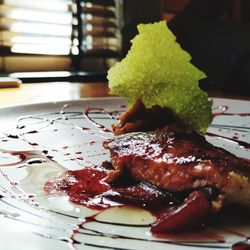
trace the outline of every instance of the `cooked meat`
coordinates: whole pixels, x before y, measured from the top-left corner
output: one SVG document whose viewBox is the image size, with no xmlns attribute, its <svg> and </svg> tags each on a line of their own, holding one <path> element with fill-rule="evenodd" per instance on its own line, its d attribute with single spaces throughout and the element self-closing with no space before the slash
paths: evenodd
<svg viewBox="0 0 250 250">
<path fill-rule="evenodd" d="M 151 131 L 156 129 L 165 127 L 167 124 L 171 124 L 175 122 L 182 123 L 179 120 L 170 109 L 157 106 L 147 109 L 143 103 L 138 99 L 133 106 L 126 112 L 120 116 L 120 123 L 116 124 L 112 126 L 114 134 L 119 135 L 131 132 L 142 131 Z"/>
<path fill-rule="evenodd" d="M 110 151 L 114 170 L 109 173 L 110 181 L 118 177 L 126 168 L 136 180 L 148 182 L 163 189 L 173 192 L 198 189 L 204 187 L 217 187 L 220 191 L 220 202 L 226 198 L 226 202 L 231 202 L 250 203 L 250 185 L 249 181 L 250 175 L 250 169 L 245 162 L 232 154 L 207 142 L 204 137 L 195 132 L 188 132 L 173 126 L 169 126 L 152 132 L 134 132 L 118 136 L 111 140 L 104 142 L 104 147 Z M 220 207 L 220 204 L 215 205 Z"/>
</svg>

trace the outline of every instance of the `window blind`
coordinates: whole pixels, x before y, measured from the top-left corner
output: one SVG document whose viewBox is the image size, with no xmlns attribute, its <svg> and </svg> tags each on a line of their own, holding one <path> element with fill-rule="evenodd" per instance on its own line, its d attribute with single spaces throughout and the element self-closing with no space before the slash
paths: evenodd
<svg viewBox="0 0 250 250">
<path fill-rule="evenodd" d="M 2 72 L 53 70 L 70 70 L 75 68 L 82 69 L 82 61 L 92 58 L 104 60 L 108 58 L 115 58 L 119 57 L 120 47 L 120 40 L 119 21 L 118 17 L 119 7 L 118 1 L 104 0 L 90 0 L 88 1 L 80 0 L 0 0 L 0 68 Z"/>
<path fill-rule="evenodd" d="M 82 2 L 82 20 L 83 38 L 82 47 L 83 51 L 94 51 L 99 50 L 108 51 L 119 52 L 120 48 L 120 35 L 118 25 L 119 27 L 118 19 L 116 15 L 116 7 L 114 1 L 108 1 L 98 2 L 92 1 L 94 2 Z"/>
<path fill-rule="evenodd" d="M 72 52 L 76 55 L 75 68 L 91 68 L 91 64 L 100 69 L 106 69 L 113 65 L 114 62 L 120 57 L 121 45 L 121 24 L 122 0 L 84 0 L 80 1 L 76 0 L 75 2 L 74 15 L 77 20 L 77 25 L 72 33 L 77 35 L 76 42 L 78 46 L 74 46 Z"/>
<path fill-rule="evenodd" d="M 0 32 L 1 66 L 2 71 L 10 72 L 17 71 L 42 70 L 55 70 L 68 69 L 70 65 L 70 60 L 68 56 L 71 50 L 72 18 L 71 1 L 67 0 L 44 0 L 40 1 L 36 0 L 0 0 Z"/>
</svg>

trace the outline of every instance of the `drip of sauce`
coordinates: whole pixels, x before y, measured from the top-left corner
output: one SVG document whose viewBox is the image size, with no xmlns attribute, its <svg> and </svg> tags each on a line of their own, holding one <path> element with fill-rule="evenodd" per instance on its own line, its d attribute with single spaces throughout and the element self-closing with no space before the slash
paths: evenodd
<svg viewBox="0 0 250 250">
<path fill-rule="evenodd" d="M 107 178 L 108 170 L 111 166 L 106 162 L 102 166 L 96 167 L 87 167 L 80 170 L 74 170 L 67 171 L 64 175 L 46 183 L 44 189 L 48 194 L 67 194 L 71 202 L 79 205 L 83 205 L 92 209 L 101 210 L 109 208 L 113 206 L 132 205 L 146 209 L 157 217 L 161 224 L 161 229 L 163 220 L 163 228 L 167 227 L 169 231 L 173 230 L 179 230 L 183 229 L 183 221 L 185 220 L 186 223 L 185 228 L 190 224 L 195 227 L 203 224 L 203 220 L 211 208 L 204 193 L 213 195 L 218 191 L 211 189 L 208 193 L 207 191 L 193 192 L 189 198 L 183 200 L 185 196 L 182 193 L 176 194 L 160 190 L 156 187 L 147 183 L 138 183 L 129 179 L 129 177 L 125 177 L 126 181 L 121 179 L 112 184 L 106 182 Z M 152 226 L 153 232 L 157 232 L 159 227 L 158 224 Z M 195 209 L 197 217 L 196 220 L 190 220 Z M 181 206 L 176 207 L 179 203 Z"/>
<path fill-rule="evenodd" d="M 84 205 L 90 208 L 95 209 L 102 209 L 110 206 L 104 202 L 103 197 L 97 197 L 100 195 L 110 190 L 111 189 L 108 183 L 104 182 L 104 178 L 107 176 L 105 169 L 89 168 L 84 168 L 80 170 L 73 170 L 67 171 L 64 176 L 62 176 L 52 181 L 48 181 L 45 185 L 44 190 L 49 193 L 65 193 L 69 195 L 69 200 L 74 203 L 80 205 Z"/>
<path fill-rule="evenodd" d="M 210 232 L 202 232 L 201 234 L 206 237 L 214 240 L 219 243 L 225 243 L 225 239 L 223 235 L 222 237 L 222 235 Z"/>
<path fill-rule="evenodd" d="M 91 130 L 89 129 L 91 128 L 83 127 L 80 129 L 87 131 Z"/>
<path fill-rule="evenodd" d="M 213 134 L 215 133 L 206 132 L 206 135 L 212 137 L 216 137 L 226 139 L 232 141 L 236 143 L 240 146 L 246 149 L 250 149 L 250 144 L 244 141 L 242 141 L 237 139 L 229 138 L 221 135 Z"/>
<path fill-rule="evenodd" d="M 104 125 L 101 124 L 96 122 L 95 120 L 91 118 L 90 114 L 95 112 L 98 111 L 98 113 L 103 113 L 104 111 L 104 109 L 102 108 L 97 108 L 87 107 L 89 108 L 85 109 L 85 113 L 84 114 L 87 119 L 98 128 L 103 129 L 105 128 Z"/>
<path fill-rule="evenodd" d="M 227 111 L 229 107 L 226 105 L 220 105 L 222 106 L 214 107 L 212 110 L 213 117 L 217 116 L 222 115 Z"/>
<path fill-rule="evenodd" d="M 250 240 L 247 240 L 245 241 L 238 242 L 234 244 L 233 243 L 232 250 L 250 250 Z"/>
<path fill-rule="evenodd" d="M 52 181 L 48 181 L 45 186 L 45 190 L 49 193 L 65 193 L 69 195 L 70 201 L 76 204 L 86 206 L 95 209 L 102 210 L 117 204 L 113 204 L 107 201 L 108 198 L 120 197 L 119 201 L 126 204 L 128 201 L 122 197 L 121 190 L 119 194 L 119 189 L 105 182 L 105 179 L 108 167 L 104 165 L 98 168 L 83 169 L 74 171 L 67 171 L 65 176 L 62 176 L 58 179 Z M 17 156 L 18 160 L 6 166 L 18 166 L 30 164 L 41 163 L 45 161 L 49 161 L 54 157 L 49 155 L 46 149 L 42 152 L 34 151 L 21 151 L 19 152 L 7 151 L 7 153 L 13 156 Z M 116 111 L 108 112 L 102 108 L 89 108 L 85 110 L 85 117 L 95 126 L 103 132 L 110 133 L 111 131 L 91 118 L 91 114 L 96 112 L 108 114 L 112 119 L 116 118 Z M 228 106 L 220 106 L 220 112 L 214 113 L 214 116 L 225 115 L 230 115 L 249 116 L 250 114 L 246 113 L 238 114 L 226 113 Z M 250 249 L 250 248 L 238 248 L 244 246 L 244 247 L 249 246 L 249 242 L 239 242 L 233 246 L 233 250 Z M 72 245 L 80 243 L 73 238 L 79 231 L 74 229 L 70 240 Z M 67 105 L 65 105 L 62 111 L 58 113 L 65 115 L 64 119 L 71 119 L 69 114 L 66 118 L 67 113 L 66 110 Z M 243 147 L 249 149 L 249 144 L 241 141 L 235 140 L 236 138 L 233 140 Z M 85 218 L 84 223 L 88 223 L 94 220 L 96 215 L 94 216 Z M 219 243 L 223 242 L 220 237 L 210 236 L 209 237 L 214 239 Z M 17 139 L 22 139 L 17 135 L 8 135 L 7 138 Z M 71 112 L 72 116 L 82 114 L 81 112 Z M 40 132 L 34 129 L 33 131 L 25 132 L 30 134 Z M 135 193 L 130 190 L 127 195 L 133 196 Z M 50 125 L 51 125 L 58 119 L 50 120 Z M 37 146 L 40 144 L 34 143 L 28 143 L 31 145 Z M 151 209 L 143 204 L 138 205 L 149 209 Z M 214 134 L 209 133 L 208 136 L 219 136 Z M 26 127 L 24 125 L 17 128 L 22 129 Z M 81 129 L 87 131 L 92 129 L 86 128 Z M 97 142 L 92 141 L 88 144 L 93 144 Z M 55 133 L 59 129 L 54 129 Z M 67 145 L 64 149 L 69 147 Z M 1 141 L 7 141 L 7 139 Z M 0 198 L 4 198 L 1 195 Z"/>
<path fill-rule="evenodd" d="M 19 136 L 17 135 L 10 134 L 6 136 L 9 138 L 14 139 L 19 139 Z"/>
<path fill-rule="evenodd" d="M 80 232 L 76 229 L 72 231 L 72 235 L 70 236 L 69 240 L 65 240 L 65 241 L 70 243 L 71 246 L 72 244 L 73 249 L 75 249 L 74 246 L 76 244 L 82 244 L 80 242 L 75 239 L 75 235 L 76 235 Z"/>
<path fill-rule="evenodd" d="M 39 132 L 36 130 L 31 130 L 33 131 L 29 131 L 24 134 L 34 134 Z"/>
<path fill-rule="evenodd" d="M 226 139 L 231 139 L 240 144 L 244 144 L 241 146 L 244 146 L 249 149 L 249 144 L 245 143 L 238 139 L 241 137 L 245 137 L 248 133 L 249 135 L 250 127 L 246 125 L 250 123 L 248 122 L 241 126 L 234 125 L 229 122 L 227 125 L 223 124 L 211 124 L 211 127 L 216 128 L 220 131 L 220 132 L 224 130 L 229 131 L 227 130 L 234 131 L 245 133 L 243 134 L 234 133 L 232 137 Z M 218 111 L 213 112 L 213 117 L 222 116 L 235 116 L 246 117 L 250 116 L 250 113 L 233 113 L 227 112 L 228 108 L 228 106 L 220 106 L 213 109 L 214 110 L 220 110 Z M 214 136 L 217 136 L 215 133 Z M 211 136 L 213 135 L 211 134 L 210 134 Z"/>
<path fill-rule="evenodd" d="M 0 167 L 23 167 L 27 164 L 33 164 L 35 160 L 35 162 L 43 162 L 48 161 L 48 158 L 42 154 L 41 153 L 40 151 L 13 151 L 0 149 L 0 153 L 5 161 L 2 160 L 3 163 L 0 163 Z"/>
<path fill-rule="evenodd" d="M 226 105 L 223 105 L 213 108 L 212 113 L 213 113 L 213 117 L 224 115 L 229 116 L 234 116 L 236 115 L 244 117 L 246 116 L 250 116 L 250 113 L 236 113 L 228 112 L 226 111 L 230 108 Z"/>
<path fill-rule="evenodd" d="M 101 129 L 102 132 L 108 133 L 112 133 L 112 131 L 111 130 L 107 128 L 103 125 L 97 122 L 92 118 L 91 119 L 91 114 L 96 112 L 101 113 L 105 113 L 105 109 L 101 108 L 94 108 L 88 107 L 90 108 L 85 109 L 85 113 L 84 114 L 87 119 L 98 128 Z M 107 114 L 109 114 L 108 111 Z"/>
</svg>

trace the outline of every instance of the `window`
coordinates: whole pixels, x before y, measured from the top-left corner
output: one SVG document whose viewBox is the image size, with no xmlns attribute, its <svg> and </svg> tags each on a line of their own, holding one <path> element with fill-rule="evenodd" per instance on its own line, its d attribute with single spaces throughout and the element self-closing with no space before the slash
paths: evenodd
<svg viewBox="0 0 250 250">
<path fill-rule="evenodd" d="M 0 4 L 0 66 L 1 72 L 36 71 L 89 70 L 98 70 L 107 68 L 112 58 L 118 58 L 120 51 L 120 37 L 118 17 L 120 9 L 120 1 L 98 0 L 91 0 L 87 1 L 81 0 L 2 0 Z"/>
</svg>

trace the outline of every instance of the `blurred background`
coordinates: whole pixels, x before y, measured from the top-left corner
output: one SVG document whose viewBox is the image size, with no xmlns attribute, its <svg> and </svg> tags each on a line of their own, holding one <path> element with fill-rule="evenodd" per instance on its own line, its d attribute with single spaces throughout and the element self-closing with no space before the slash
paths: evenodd
<svg viewBox="0 0 250 250">
<path fill-rule="evenodd" d="M 137 33 L 136 27 L 137 23 L 147 23 L 164 19 L 168 21 L 168 26 L 176 36 L 183 49 L 187 50 L 192 56 L 192 62 L 207 74 L 208 78 L 201 82 L 201 87 L 207 90 L 220 90 L 250 96 L 250 0 L 244 0 L 106 0 L 0 0 L 0 70 L 1 76 L 17 77 L 25 82 L 60 81 L 106 81 L 106 72 L 117 61 L 124 57 L 130 47 L 130 41 Z"/>
</svg>

